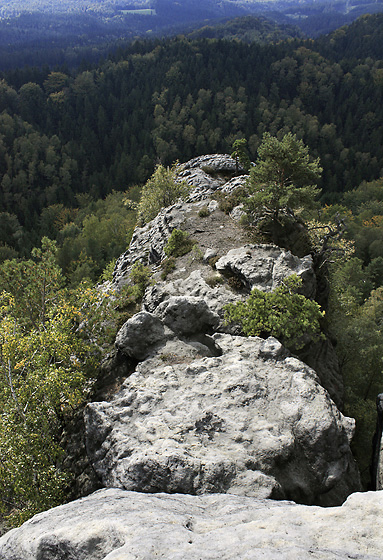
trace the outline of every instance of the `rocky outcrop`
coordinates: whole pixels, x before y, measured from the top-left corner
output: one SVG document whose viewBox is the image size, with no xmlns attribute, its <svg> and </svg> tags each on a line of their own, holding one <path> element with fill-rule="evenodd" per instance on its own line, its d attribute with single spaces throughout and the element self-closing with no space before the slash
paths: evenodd
<svg viewBox="0 0 383 560">
<path fill-rule="evenodd" d="M 214 323 L 215 316 L 207 314 L 198 332 L 193 319 L 203 307 L 200 300 L 191 298 L 186 307 L 190 316 L 190 329 L 181 328 L 175 298 L 170 298 L 168 308 L 173 304 L 173 320 L 165 327 L 159 317 L 146 312 L 138 314 L 124 326 L 117 337 L 119 348 L 129 356 L 146 358 L 126 381 L 117 396 L 109 402 L 90 403 L 85 412 L 88 455 L 104 486 L 137 491 L 200 494 L 210 492 L 223 492 L 250 496 L 286 498 L 299 502 L 328 505 L 339 504 L 352 492 L 360 489 L 357 471 L 349 447 L 354 428 L 352 419 L 343 417 L 320 384 L 314 371 L 289 354 L 276 339 L 247 338 L 218 333 L 210 337 L 204 334 Z M 153 334 L 145 349 L 141 349 L 142 335 L 137 322 Z M 185 308 L 185 298 L 180 298 L 181 309 Z M 161 309 L 159 315 L 167 319 Z"/>
<path fill-rule="evenodd" d="M 294 357 L 275 339 L 244 338 L 235 326 L 225 325 L 224 304 L 245 299 L 252 289 L 273 290 L 289 275 L 297 274 L 303 279 L 302 292 L 313 299 L 316 294 L 316 280 L 311 255 L 300 258 L 274 245 L 246 243 L 246 233 L 228 216 L 223 213 L 211 196 L 216 191 L 230 192 L 243 184 L 243 177 L 232 178 L 236 164 L 227 156 L 203 156 L 184 165 L 181 177 L 194 186 L 189 201 L 162 210 L 157 217 L 143 228 L 137 228 L 128 251 L 117 262 L 114 279 L 116 285 L 123 284 L 135 260 L 155 265 L 154 283 L 146 290 L 141 311 L 126 322 L 117 335 L 116 346 L 122 355 L 141 362 L 116 396 L 108 401 L 88 404 L 85 414 L 87 450 L 91 462 L 103 485 L 137 491 L 200 494 L 210 492 L 221 492 L 260 497 L 288 498 L 299 502 L 326 505 L 340 504 L 352 492 L 360 488 L 359 478 L 349 447 L 353 431 L 353 421 L 342 416 L 337 407 L 342 403 L 342 382 L 329 341 L 309 345 L 303 350 L 306 360 L 316 371 Z M 197 246 L 201 257 L 186 255 L 177 259 L 176 269 L 163 281 L 155 271 L 165 256 L 164 248 L 174 227 L 186 230 Z M 202 206 L 208 207 L 208 218 L 199 212 Z"/>
<path fill-rule="evenodd" d="M 141 310 L 125 323 L 117 334 L 115 359 L 117 376 L 126 371 L 127 378 L 102 400 L 88 404 L 84 416 L 87 457 L 100 483 L 109 489 L 38 516 L 0 540 L 0 556 L 6 560 L 154 559 L 297 558 L 379 558 L 383 539 L 376 529 L 375 516 L 381 516 L 381 504 L 374 495 L 352 495 L 341 508 L 335 508 L 360 488 L 359 475 L 349 447 L 355 422 L 341 414 L 343 388 L 335 353 L 329 340 L 307 344 L 300 354 L 302 361 L 274 338 L 242 337 L 238 326 L 224 323 L 224 305 L 247 298 L 252 288 L 273 291 L 288 275 L 297 274 L 303 279 L 302 292 L 309 298 L 317 297 L 317 283 L 311 255 L 297 256 L 274 245 L 253 243 L 238 221 L 242 211 L 239 207 L 228 217 L 212 197 L 217 191 L 230 192 L 243 185 L 246 177 L 235 177 L 235 162 L 228 156 L 203 156 L 185 164 L 180 175 L 194 187 L 188 200 L 162 210 L 152 222 L 135 231 L 129 249 L 116 263 L 113 282 L 117 289 L 128 282 L 132 267 L 137 260 L 152 267 L 153 283 L 146 290 Z M 161 270 L 165 247 L 174 228 L 185 230 L 194 242 L 194 251 L 177 259 L 175 269 L 164 279 Z M 293 501 L 314 506 L 299 505 L 273 499 Z M 129 367 L 120 368 L 124 359 Z"/>
<path fill-rule="evenodd" d="M 341 507 L 327 508 L 299 505 L 287 502 L 219 494 L 200 496 L 133 493 L 118 489 L 100 490 L 90 496 L 38 515 L 18 529 L 11 531 L 0 539 L 0 557 L 4 560 L 152 560 L 159 558 L 170 560 L 347 560 L 351 558 L 362 560 L 378 560 L 382 559 L 383 537 L 381 521 L 383 517 L 383 492 L 354 494 Z"/>
<path fill-rule="evenodd" d="M 283 279 L 293 274 L 295 274 L 302 278 L 303 283 L 302 294 L 309 298 L 315 298 L 316 292 L 316 281 L 314 272 L 312 259 L 310 255 L 302 258 L 292 255 L 290 251 L 286 251 L 273 245 L 253 245 L 249 244 L 231 250 L 215 263 L 215 268 L 224 275 L 230 274 L 236 276 L 248 290 L 250 292 L 254 288 L 263 291 L 272 291 L 282 283 Z"/>
<path fill-rule="evenodd" d="M 229 181 L 236 172 L 234 159 L 227 155 L 216 154 L 197 157 L 181 166 L 180 179 L 184 180 L 192 187 L 187 204 L 179 203 L 167 208 L 162 209 L 155 219 L 141 228 L 136 228 L 128 250 L 120 256 L 116 263 L 113 278 L 114 284 L 118 286 L 127 282 L 129 273 L 133 264 L 137 261 L 150 265 L 160 262 L 165 257 L 163 250 L 173 229 L 182 227 L 187 216 L 193 208 L 191 204 L 204 204 L 208 201 L 215 191 L 223 189 L 229 185 L 229 191 L 243 185 L 246 177 L 236 177 L 233 181 Z M 215 208 L 219 205 L 215 202 Z"/>
</svg>

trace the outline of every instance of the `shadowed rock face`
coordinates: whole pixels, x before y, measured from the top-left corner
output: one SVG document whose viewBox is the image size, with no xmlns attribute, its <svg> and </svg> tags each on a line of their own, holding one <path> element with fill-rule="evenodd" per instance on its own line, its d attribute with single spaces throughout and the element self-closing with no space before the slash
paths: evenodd
<svg viewBox="0 0 383 560">
<path fill-rule="evenodd" d="M 116 489 L 100 490 L 88 497 L 38 515 L 18 529 L 12 531 L 0 539 L 0 557 L 4 560 L 152 560 L 159 558 L 170 560 L 298 560 L 378 560 L 382 558 L 383 538 L 380 521 L 383 516 L 383 492 L 351 495 L 342 507 L 325 508 L 222 494 L 201 496 L 134 493 Z"/>
<path fill-rule="evenodd" d="M 377 403 L 377 422 L 376 429 L 374 437 L 374 449 L 372 471 L 372 484 L 374 489 L 379 490 L 383 490 L 383 392 L 377 396 L 376 405 Z"/>
</svg>

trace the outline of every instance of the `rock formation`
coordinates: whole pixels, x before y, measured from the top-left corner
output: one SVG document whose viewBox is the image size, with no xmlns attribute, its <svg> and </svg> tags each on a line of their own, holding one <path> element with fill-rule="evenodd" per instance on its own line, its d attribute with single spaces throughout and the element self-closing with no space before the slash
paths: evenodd
<svg viewBox="0 0 383 560">
<path fill-rule="evenodd" d="M 323 509 L 317 506 L 340 506 L 349 495 L 360 490 L 359 475 L 349 448 L 355 421 L 342 415 L 343 387 L 334 350 L 329 340 L 313 344 L 309 341 L 298 356 L 291 353 L 275 338 L 243 337 L 238 326 L 225 324 L 223 305 L 245 299 L 254 287 L 269 292 L 292 273 L 302 276 L 302 292 L 309 298 L 317 297 L 317 283 L 311 255 L 299 257 L 280 247 L 253 242 L 234 218 L 241 216 L 240 206 L 228 216 L 220 210 L 214 192 L 231 192 L 244 183 L 246 177 L 233 177 L 236 163 L 228 156 L 203 156 L 183 165 L 182 177 L 193 186 L 188 200 L 163 209 L 153 221 L 135 231 L 129 249 L 117 261 L 113 279 L 117 288 L 130 282 L 129 273 L 137 260 L 152 267 L 154 283 L 145 291 L 141 311 L 129 319 L 116 335 L 119 363 L 126 358 L 133 370 L 116 393 L 106 400 L 87 404 L 85 412 L 85 436 L 88 458 L 102 485 L 109 489 L 38 516 L 0 540 L 0 553 L 4 560 L 116 559 L 145 558 L 310 558 L 378 558 L 383 543 L 371 518 L 382 513 L 376 495 L 352 495 L 342 507 Z M 175 228 L 186 231 L 195 244 L 192 252 L 176 259 L 176 267 L 164 280 L 161 267 L 169 237 Z M 311 507 L 273 500 L 291 500 Z"/>
<path fill-rule="evenodd" d="M 304 560 L 381 560 L 383 547 L 383 492 L 357 493 L 349 497 L 342 507 L 327 508 L 299 505 L 289 502 L 268 500 L 223 494 L 213 494 L 201 496 L 135 493 L 117 489 L 105 489 L 90 496 L 38 515 L 18 529 L 11 531 L 0 539 L 0 552 L 2 560 L 153 560 L 159 558 L 170 560 Z"/>
<path fill-rule="evenodd" d="M 118 487 L 136 491 L 199 494 L 210 492 L 224 492 L 248 496 L 286 498 L 302 503 L 339 504 L 352 492 L 358 489 L 358 478 L 349 447 L 353 431 L 353 421 L 342 416 L 321 385 L 314 371 L 295 358 L 290 356 L 276 339 L 247 338 L 217 333 L 211 338 L 199 332 L 197 338 L 181 329 L 181 340 L 155 316 L 148 313 L 141 313 L 130 322 L 140 319 L 147 329 L 152 324 L 156 339 L 142 350 L 140 330 L 125 328 L 130 342 L 124 347 L 121 333 L 118 338 L 121 350 L 147 357 L 126 381 L 118 394 L 111 402 L 90 403 L 85 412 L 88 454 L 95 469 L 105 487 Z M 176 314 L 175 325 L 180 324 Z"/>
</svg>

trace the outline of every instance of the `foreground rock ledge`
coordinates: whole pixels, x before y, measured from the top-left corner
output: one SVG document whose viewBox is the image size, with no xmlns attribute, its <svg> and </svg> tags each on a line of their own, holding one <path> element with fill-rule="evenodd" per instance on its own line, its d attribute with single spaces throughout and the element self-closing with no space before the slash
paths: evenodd
<svg viewBox="0 0 383 560">
<path fill-rule="evenodd" d="M 352 494 L 341 507 L 328 508 L 229 495 L 215 494 L 201 496 L 136 493 L 117 489 L 99 490 L 90 496 L 37 515 L 20 528 L 11 531 L 0 539 L 0 557 L 4 560 L 147 560 L 162 558 L 167 560 L 280 559 L 338 560 L 349 559 L 377 560 L 382 558 L 383 544 L 382 520 L 383 516 L 383 491 Z"/>
</svg>

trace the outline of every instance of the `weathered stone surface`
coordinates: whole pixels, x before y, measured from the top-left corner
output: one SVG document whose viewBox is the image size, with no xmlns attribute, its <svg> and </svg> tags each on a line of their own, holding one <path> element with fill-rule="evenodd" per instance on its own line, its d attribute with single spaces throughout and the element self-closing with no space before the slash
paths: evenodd
<svg viewBox="0 0 383 560">
<path fill-rule="evenodd" d="M 137 227 L 134 232 L 131 242 L 127 251 L 120 256 L 116 263 L 113 275 L 113 283 L 118 286 L 128 282 L 128 276 L 135 262 L 139 261 L 146 265 L 154 264 L 160 261 L 165 256 L 163 251 L 174 228 L 180 228 L 184 218 L 184 206 L 180 203 L 164 209 L 150 222 L 143 227 Z"/>
<path fill-rule="evenodd" d="M 221 354 L 203 358 L 164 348 L 154 357 L 141 363 L 127 380 L 115 400 L 88 404 L 85 413 L 88 453 L 94 468 L 105 486 L 145 492 L 196 493 L 224 492 L 252 496 L 287 498 L 298 502 L 331 505 L 340 503 L 352 492 L 360 488 L 358 475 L 349 447 L 353 429 L 351 420 L 345 419 L 319 383 L 314 371 L 295 358 L 291 358 L 276 339 L 246 338 L 217 333 L 213 338 Z M 199 353 L 198 345 L 192 348 Z M 210 348 L 205 340 L 204 348 Z"/>
<path fill-rule="evenodd" d="M 206 278 L 204 278 L 202 271 L 198 269 L 190 274 L 187 278 L 181 278 L 166 282 L 158 282 L 154 285 L 149 287 L 145 294 L 143 302 L 143 308 L 148 311 L 154 313 L 158 306 L 172 297 L 178 297 L 186 295 L 204 300 L 212 312 L 223 317 L 223 307 L 226 303 L 237 301 L 243 298 L 228 288 L 227 284 L 217 284 L 212 287 L 207 283 L 206 279 L 217 274 L 211 269 L 205 273 Z"/>
<path fill-rule="evenodd" d="M 354 494 L 340 507 L 324 508 L 229 495 L 213 495 L 199 496 L 154 494 L 148 495 L 116 489 L 100 490 L 90 496 L 38 515 L 18 529 L 13 530 L 0 539 L 0 555 L 3 560 L 151 560 L 159 558 L 170 560 L 342 560 L 381 560 L 383 547 L 383 492 Z"/>
<path fill-rule="evenodd" d="M 224 256 L 219 259 L 215 265 L 216 269 L 223 274 L 231 273 L 238 277 L 249 290 L 256 288 L 263 291 L 271 291 L 278 287 L 284 279 L 292 274 L 296 274 L 302 278 L 303 283 L 301 293 L 307 297 L 315 297 L 316 289 L 316 281 L 313 266 L 312 259 L 310 255 L 300 258 L 287 251 L 273 245 L 249 245 L 243 247 L 239 247 L 231 250 Z"/>
<path fill-rule="evenodd" d="M 190 296 L 173 296 L 164 301 L 156 308 L 155 313 L 158 317 L 162 319 L 163 323 L 178 335 L 188 335 L 196 333 L 203 333 L 218 326 L 219 322 L 219 316 L 211 310 L 207 304 L 203 299 Z"/>
<path fill-rule="evenodd" d="M 183 165 L 179 177 L 193 187 L 188 198 L 188 204 L 178 203 L 164 209 L 150 222 L 143 227 L 136 227 L 128 250 L 117 259 L 113 277 L 113 281 L 116 286 L 120 286 L 128 281 L 128 276 L 134 263 L 139 261 L 146 265 L 155 264 L 165 257 L 163 250 L 173 229 L 182 227 L 186 215 L 191 209 L 194 203 L 200 203 L 206 199 L 209 203 L 209 211 L 212 212 L 217 209 L 218 205 L 216 201 L 209 201 L 210 196 L 218 189 L 227 184 L 230 191 L 244 182 L 243 177 L 236 177 L 233 182 L 229 181 L 235 173 L 235 161 L 229 155 L 221 154 L 214 154 L 198 157 L 193 159 Z"/>
<path fill-rule="evenodd" d="M 140 312 L 127 321 L 121 328 L 117 334 L 115 343 L 117 348 L 123 353 L 130 357 L 142 360 L 148 357 L 151 353 L 156 344 L 163 341 L 166 337 L 165 329 L 163 324 L 160 319 L 152 314 L 145 312 Z"/>
<path fill-rule="evenodd" d="M 187 295 L 204 300 L 209 308 L 220 318 L 220 323 L 216 330 L 220 332 L 228 332 L 234 334 L 240 334 L 230 325 L 225 325 L 223 308 L 227 303 L 242 300 L 247 295 L 237 293 L 230 289 L 227 284 L 218 282 L 213 285 L 209 285 L 208 280 L 217 275 L 209 266 L 206 271 L 201 268 L 191 273 L 188 277 L 165 282 L 158 281 L 155 285 L 148 288 L 143 301 L 143 308 L 152 313 L 156 313 L 156 309 L 161 308 L 169 298 L 180 297 Z M 316 371 L 321 383 L 329 392 L 331 397 L 339 408 L 343 409 L 343 382 L 334 348 L 328 340 L 311 343 L 299 351 L 299 357 Z M 268 262 L 268 248 L 264 254 L 266 264 L 264 269 L 260 269 L 259 274 L 264 270 L 265 277 L 269 278 L 269 284 L 264 286 L 268 289 L 274 280 L 274 288 L 281 279 L 281 271 L 288 275 L 290 271 L 280 257 L 279 262 L 283 265 L 273 274 L 275 263 L 271 258 Z M 307 289 L 308 293 L 314 289 L 315 282 L 312 278 L 310 262 L 300 258 L 301 266 L 296 266 L 295 270 L 307 271 L 302 277 L 308 278 Z M 275 253 L 280 256 L 285 252 L 280 249 Z M 256 250 L 261 251 L 261 246 Z"/>
<path fill-rule="evenodd" d="M 197 157 L 182 165 L 182 170 L 179 177 L 184 180 L 194 188 L 190 195 L 189 200 L 192 201 L 200 200 L 209 196 L 216 190 L 226 183 L 236 172 L 236 167 L 234 159 L 230 156 L 225 154 L 214 154 Z"/>
</svg>

